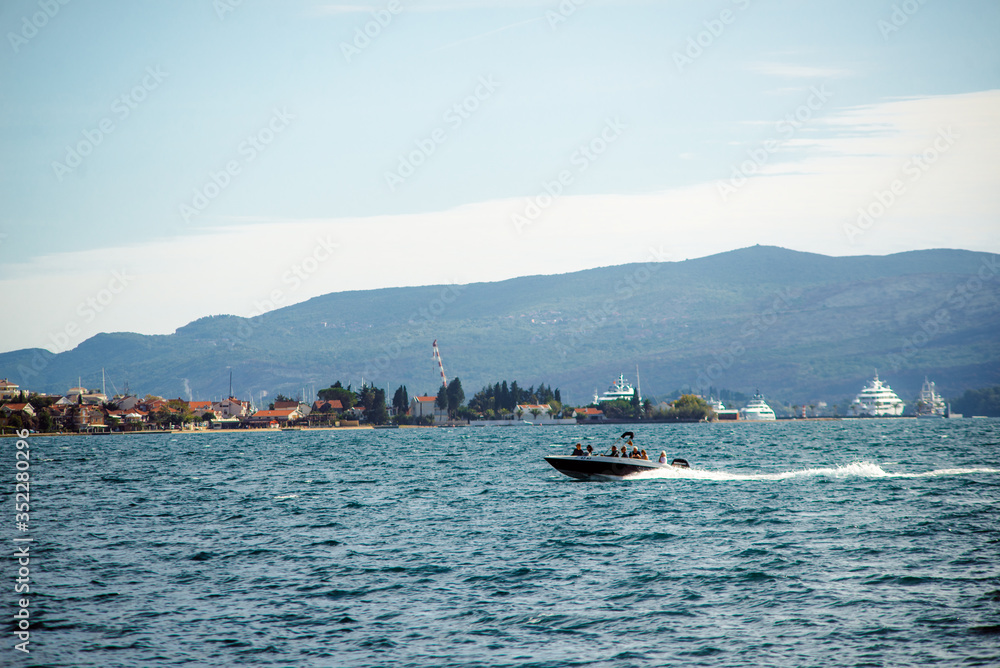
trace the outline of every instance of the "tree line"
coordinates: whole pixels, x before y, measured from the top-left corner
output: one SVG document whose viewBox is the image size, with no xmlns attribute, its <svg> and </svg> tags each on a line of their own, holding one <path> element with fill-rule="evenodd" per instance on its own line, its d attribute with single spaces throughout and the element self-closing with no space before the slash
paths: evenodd
<svg viewBox="0 0 1000 668">
<path fill-rule="evenodd" d="M 518 404 L 551 404 L 555 402 L 561 407 L 561 394 L 558 388 L 547 387 L 544 383 L 540 384 L 537 389 L 533 386 L 526 388 L 520 387 L 516 380 L 509 383 L 505 380 L 492 385 L 486 385 L 469 400 L 469 407 L 479 413 L 488 413 L 486 411 L 514 413 Z"/>
</svg>

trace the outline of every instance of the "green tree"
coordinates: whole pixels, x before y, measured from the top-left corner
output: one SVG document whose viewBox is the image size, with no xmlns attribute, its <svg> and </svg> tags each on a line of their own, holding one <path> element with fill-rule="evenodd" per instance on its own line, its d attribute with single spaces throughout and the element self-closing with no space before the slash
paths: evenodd
<svg viewBox="0 0 1000 668">
<path fill-rule="evenodd" d="M 318 391 L 317 395 L 320 399 L 326 401 L 339 400 L 345 410 L 349 409 L 356 405 L 357 401 L 357 396 L 349 389 L 342 386 L 340 381 L 336 381 L 331 387 Z"/>
<path fill-rule="evenodd" d="M 165 428 L 169 427 L 173 420 L 173 414 L 167 406 L 161 406 L 149 416 L 149 418 L 154 424 L 160 426 L 161 428 Z"/>
<path fill-rule="evenodd" d="M 38 414 L 38 430 L 44 433 L 53 432 L 53 421 L 50 412 L 46 409 L 42 409 Z"/>
<path fill-rule="evenodd" d="M 670 408 L 654 415 L 661 418 L 672 421 L 694 422 L 706 419 L 712 414 L 712 407 L 700 397 L 692 394 L 685 394 L 672 403 Z"/>
<path fill-rule="evenodd" d="M 405 386 L 400 386 L 394 393 L 392 404 L 396 414 L 406 414 L 409 410 L 409 399 L 407 390 Z"/>
<path fill-rule="evenodd" d="M 375 388 L 372 401 L 370 406 L 366 407 L 366 416 L 369 422 L 374 425 L 381 425 L 390 421 L 385 399 L 385 390 Z"/>
<path fill-rule="evenodd" d="M 7 420 L 7 426 L 14 431 L 22 430 L 24 426 L 22 419 L 17 413 L 12 413 Z"/>
<path fill-rule="evenodd" d="M 478 418 L 479 416 L 475 410 L 468 406 L 460 406 L 455 413 L 457 418 L 470 421 Z"/>
<path fill-rule="evenodd" d="M 358 400 L 356 405 L 358 405 L 363 408 L 366 412 L 372 409 L 376 403 L 376 389 L 372 386 L 365 385 L 363 384 L 358 394 Z"/>
<path fill-rule="evenodd" d="M 172 421 L 176 424 L 185 424 L 193 421 L 195 416 L 188 403 L 188 402 L 178 399 L 168 401 L 169 406 L 174 409 L 174 413 L 175 419 Z"/>
<path fill-rule="evenodd" d="M 991 417 L 1000 417 L 1000 386 L 973 390 L 968 390 L 960 397 L 952 401 L 952 410 L 957 413 L 961 413 L 965 415 L 979 415 Z"/>
<path fill-rule="evenodd" d="M 447 388 L 443 383 L 439 390 L 435 402 L 435 406 L 440 410 L 447 410 L 448 406 L 448 401 Z"/>
<path fill-rule="evenodd" d="M 458 409 L 465 401 L 465 395 L 459 378 L 455 377 L 448 385 L 447 392 L 447 407 L 450 416 L 454 417 Z"/>
</svg>

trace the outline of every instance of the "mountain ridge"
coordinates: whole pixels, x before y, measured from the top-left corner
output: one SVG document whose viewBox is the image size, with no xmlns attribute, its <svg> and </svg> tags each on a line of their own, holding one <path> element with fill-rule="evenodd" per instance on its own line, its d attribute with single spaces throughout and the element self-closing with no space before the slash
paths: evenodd
<svg viewBox="0 0 1000 668">
<path fill-rule="evenodd" d="M 56 356 L 35 348 L 0 354 L 0 374 L 34 391 L 62 392 L 80 376 L 93 388 L 102 368 L 120 383 L 126 377 L 134 390 L 169 396 L 213 397 L 226 393 L 231 369 L 238 395 L 319 389 L 337 380 L 358 385 L 363 379 L 391 390 L 404 383 L 412 393 L 437 390 L 438 376 L 430 358 L 430 341 L 438 338 L 449 377 L 460 376 L 468 392 L 504 379 L 561 387 L 566 401 L 581 405 L 623 371 L 628 377 L 638 364 L 645 394 L 664 394 L 684 386 L 707 390 L 709 385 L 748 392 L 759 386 L 766 394 L 800 401 L 853 396 L 877 367 L 906 400 L 917 391 L 925 373 L 950 395 L 1000 382 L 1000 302 L 994 255 L 954 249 L 910 251 L 886 256 L 833 257 L 770 246 L 755 246 L 691 260 L 614 265 L 561 274 L 523 276 L 502 281 L 331 292 L 250 318 L 222 314 L 199 318 L 164 336 L 123 332 L 99 334 Z M 913 337 L 926 340 L 907 347 Z"/>
</svg>

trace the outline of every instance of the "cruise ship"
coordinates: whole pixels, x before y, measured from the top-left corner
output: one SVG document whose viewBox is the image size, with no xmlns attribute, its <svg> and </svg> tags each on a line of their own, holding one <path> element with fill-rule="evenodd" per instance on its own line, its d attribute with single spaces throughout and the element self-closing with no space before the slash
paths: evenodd
<svg viewBox="0 0 1000 668">
<path fill-rule="evenodd" d="M 854 401 L 853 406 L 859 416 L 869 417 L 898 416 L 902 414 L 904 407 L 904 403 L 888 385 L 880 380 L 876 371 L 874 379 L 868 383 Z"/>
<path fill-rule="evenodd" d="M 595 391 L 594 399 L 594 403 L 609 402 L 619 400 L 631 401 L 635 393 L 635 389 L 628 382 L 622 373 L 617 380 L 613 383 L 603 395 L 598 396 Z"/>
<path fill-rule="evenodd" d="M 943 418 L 948 416 L 947 406 L 943 398 L 936 391 L 935 383 L 930 381 L 925 375 L 925 380 L 922 386 L 921 390 L 917 403 L 917 418 Z"/>
<path fill-rule="evenodd" d="M 767 421 L 776 419 L 774 412 L 765 401 L 763 395 L 757 390 L 748 404 L 740 410 L 740 415 L 743 420 L 752 421 Z"/>
</svg>

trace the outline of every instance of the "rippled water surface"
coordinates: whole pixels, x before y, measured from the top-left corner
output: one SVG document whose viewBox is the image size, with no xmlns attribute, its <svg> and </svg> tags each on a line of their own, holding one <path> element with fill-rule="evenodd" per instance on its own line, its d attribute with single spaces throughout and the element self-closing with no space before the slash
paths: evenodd
<svg viewBox="0 0 1000 668">
<path fill-rule="evenodd" d="M 998 420 L 858 421 L 630 426 L 641 448 L 690 460 L 693 470 L 669 470 L 621 482 L 575 482 L 546 465 L 544 454 L 568 454 L 577 440 L 601 450 L 616 433 L 612 427 L 423 429 L 32 438 L 33 650 L 29 657 L 3 647 L 0 665 L 49 666 L 668 666 L 859 666 L 1000 665 L 1000 428 Z M 13 509 L 12 484 L 4 486 L 4 508 Z M 4 439 L 8 472 L 14 441 Z M 4 607 L 17 605 L 10 584 Z"/>
</svg>

